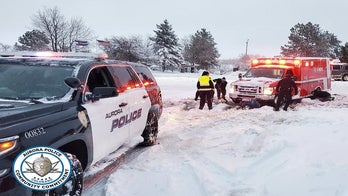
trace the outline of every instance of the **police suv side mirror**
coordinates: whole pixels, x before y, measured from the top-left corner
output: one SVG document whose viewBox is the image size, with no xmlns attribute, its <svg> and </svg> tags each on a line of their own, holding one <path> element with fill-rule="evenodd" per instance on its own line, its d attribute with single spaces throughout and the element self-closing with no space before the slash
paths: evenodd
<svg viewBox="0 0 348 196">
<path fill-rule="evenodd" d="M 66 85 L 67 84 L 70 88 L 75 88 L 73 89 L 81 87 L 82 85 L 81 81 L 77 78 L 73 77 L 67 77 L 67 79 L 66 77 L 64 81 Z"/>
</svg>

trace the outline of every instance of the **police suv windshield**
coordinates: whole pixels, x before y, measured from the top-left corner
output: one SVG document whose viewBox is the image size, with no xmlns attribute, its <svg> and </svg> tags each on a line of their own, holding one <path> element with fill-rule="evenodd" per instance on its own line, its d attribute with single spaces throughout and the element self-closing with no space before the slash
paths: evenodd
<svg viewBox="0 0 348 196">
<path fill-rule="evenodd" d="M 262 67 L 254 67 L 250 69 L 245 73 L 244 77 L 248 78 L 263 77 L 279 79 L 282 78 L 284 71 L 284 69 L 276 68 L 268 67 L 270 68 Z"/>
<path fill-rule="evenodd" d="M 14 63 L 4 62 L 0 61 L 0 99 L 19 100 L 35 100 L 45 98 L 48 100 L 52 100 L 57 99 L 62 97 L 69 91 L 69 87 L 64 83 L 64 79 L 69 76 L 72 76 L 74 68 L 70 66 L 54 65 L 56 66 L 31 63 L 31 64 L 18 63 Z"/>
</svg>

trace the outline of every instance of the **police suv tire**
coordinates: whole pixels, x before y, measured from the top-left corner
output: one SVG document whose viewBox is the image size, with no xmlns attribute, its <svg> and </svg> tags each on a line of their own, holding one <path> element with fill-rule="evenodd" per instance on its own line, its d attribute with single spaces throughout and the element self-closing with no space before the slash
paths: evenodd
<svg viewBox="0 0 348 196">
<path fill-rule="evenodd" d="M 51 190 L 47 192 L 36 191 L 32 193 L 32 196 L 60 196 L 65 195 L 74 196 L 78 196 L 82 195 L 83 183 L 83 170 L 81 162 L 79 161 L 75 155 L 68 153 L 66 153 L 71 162 L 72 169 L 71 172 L 72 172 L 70 178 L 66 183 L 59 187 L 53 190 Z"/>
<path fill-rule="evenodd" d="M 141 136 L 144 138 L 142 145 L 146 146 L 150 146 L 155 144 L 157 140 L 158 128 L 158 119 L 157 115 L 154 111 L 150 111 L 147 118 L 146 126 Z"/>
</svg>

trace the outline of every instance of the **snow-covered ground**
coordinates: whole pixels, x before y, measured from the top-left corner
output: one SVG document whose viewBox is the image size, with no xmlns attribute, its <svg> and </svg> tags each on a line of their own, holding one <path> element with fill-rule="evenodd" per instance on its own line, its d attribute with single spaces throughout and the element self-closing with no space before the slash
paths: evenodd
<svg viewBox="0 0 348 196">
<path fill-rule="evenodd" d="M 164 110 L 160 122 L 159 144 L 146 149 L 127 163 L 121 165 L 108 179 L 94 187 L 85 191 L 83 195 L 92 196 L 104 195 L 109 196 L 142 196 L 146 195 L 161 196 L 293 196 L 343 196 L 348 195 L 348 82 L 333 81 L 331 93 L 335 97 L 335 101 L 323 102 L 317 100 L 305 99 L 292 110 L 275 112 L 268 105 L 258 109 L 246 110 L 238 110 L 225 104 L 213 105 L 213 109 L 209 111 L 206 105 L 203 111 L 198 109 L 198 102 L 193 101 L 196 88 L 196 83 L 199 73 L 168 73 L 154 72 L 162 91 L 164 103 Z M 224 75 L 229 83 L 237 78 L 237 73 Z M 223 76 L 217 75 L 212 75 L 212 79 Z"/>
</svg>

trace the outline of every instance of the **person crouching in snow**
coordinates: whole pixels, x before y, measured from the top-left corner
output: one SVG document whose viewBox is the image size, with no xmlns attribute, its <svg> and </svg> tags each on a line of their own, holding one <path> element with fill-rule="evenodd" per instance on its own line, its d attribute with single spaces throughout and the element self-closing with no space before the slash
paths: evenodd
<svg viewBox="0 0 348 196">
<path fill-rule="evenodd" d="M 221 98 L 221 87 L 222 79 L 220 78 L 216 78 L 218 79 L 214 79 L 213 82 L 215 83 L 215 87 L 217 95 L 218 100 L 222 99 Z"/>
<path fill-rule="evenodd" d="M 227 82 L 225 77 L 221 78 L 218 78 L 213 80 L 214 83 L 215 81 L 215 88 L 217 93 L 217 97 L 219 102 L 227 102 L 226 97 L 225 99 L 226 94 L 226 90 Z"/>
<path fill-rule="evenodd" d="M 259 102 L 255 99 L 251 99 L 253 100 L 242 100 L 240 103 L 239 107 L 236 108 L 238 109 L 249 109 L 260 108 L 261 106 Z"/>
<path fill-rule="evenodd" d="M 202 76 L 200 76 L 197 82 L 197 88 L 199 92 L 200 101 L 199 108 L 200 109 L 202 110 L 206 102 L 207 102 L 208 108 L 210 111 L 212 108 L 212 95 L 211 91 L 215 90 L 214 89 L 214 84 L 210 77 L 209 78 L 209 73 L 208 71 L 204 71 L 202 74 Z"/>
</svg>

